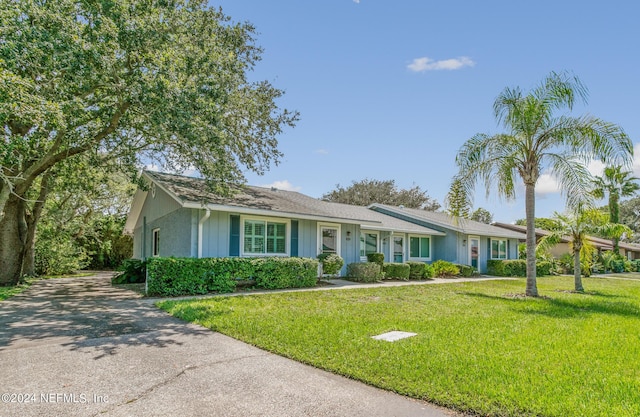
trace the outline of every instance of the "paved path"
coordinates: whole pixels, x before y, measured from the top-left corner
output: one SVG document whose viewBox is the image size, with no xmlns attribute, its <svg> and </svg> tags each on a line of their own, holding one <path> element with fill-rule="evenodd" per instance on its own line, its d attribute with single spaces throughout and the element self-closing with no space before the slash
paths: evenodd
<svg viewBox="0 0 640 417">
<path fill-rule="evenodd" d="M 24 293 L 0 303 L 0 416 L 279 416 L 427 416 L 434 417 L 449 416 L 453 413 L 313 368 L 261 350 L 207 329 L 172 318 L 132 292 L 110 286 L 109 274 L 101 273 L 93 277 L 38 281 Z"/>
</svg>

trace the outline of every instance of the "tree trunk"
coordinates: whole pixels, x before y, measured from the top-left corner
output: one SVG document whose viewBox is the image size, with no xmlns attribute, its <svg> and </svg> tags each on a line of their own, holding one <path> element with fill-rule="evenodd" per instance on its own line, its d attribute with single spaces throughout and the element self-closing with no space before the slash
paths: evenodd
<svg viewBox="0 0 640 417">
<path fill-rule="evenodd" d="M 574 279 L 575 291 L 584 292 L 584 289 L 582 283 L 581 276 L 580 247 L 574 247 Z"/>
<path fill-rule="evenodd" d="M 26 216 L 27 232 L 25 242 L 25 251 L 23 259 L 22 275 L 27 276 L 36 276 L 35 265 L 35 237 L 37 226 L 41 216 L 47 196 L 49 190 L 48 185 L 49 185 L 50 171 L 48 171 L 43 177 L 41 181 L 39 194 L 36 201 L 35 201 L 30 214 Z"/>
<path fill-rule="evenodd" d="M 610 193 L 609 200 L 610 222 L 615 224 L 619 222 L 619 197 L 614 193 Z M 617 255 L 619 255 L 619 239 L 613 236 L 612 241 L 613 252 Z"/>
<path fill-rule="evenodd" d="M 18 283 L 22 274 L 22 265 L 27 228 L 24 215 L 25 211 L 24 202 L 19 197 L 12 195 L 4 206 L 4 215 L 0 221 L 0 285 L 14 285 Z"/>
<path fill-rule="evenodd" d="M 536 297 L 538 296 L 536 277 L 536 245 L 535 222 L 535 184 L 525 184 L 526 190 L 525 200 L 526 218 L 526 226 L 527 230 L 526 235 L 526 250 L 527 254 L 526 267 L 527 278 L 526 285 L 526 295 Z"/>
</svg>

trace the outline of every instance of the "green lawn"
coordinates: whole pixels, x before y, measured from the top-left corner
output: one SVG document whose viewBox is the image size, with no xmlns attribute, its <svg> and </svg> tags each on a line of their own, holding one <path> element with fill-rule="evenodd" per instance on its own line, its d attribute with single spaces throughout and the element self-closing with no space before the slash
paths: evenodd
<svg viewBox="0 0 640 417">
<path fill-rule="evenodd" d="M 543 299 L 523 298 L 524 280 L 479 282 L 368 289 L 286 293 L 235 297 L 221 297 L 196 301 L 164 301 L 158 305 L 174 315 L 282 355 L 383 388 L 457 409 L 495 416 L 640 416 L 640 274 L 627 274 L 625 279 L 584 278 L 586 294 L 571 293 L 573 282 L 571 277 L 540 278 L 538 283 Z M 393 343 L 373 340 L 371 336 L 392 330 L 415 332 L 418 336 Z"/>
<path fill-rule="evenodd" d="M 22 292 L 30 286 L 31 282 L 29 279 L 27 282 L 13 286 L 0 286 L 0 301 L 2 301 L 13 296 Z"/>
</svg>

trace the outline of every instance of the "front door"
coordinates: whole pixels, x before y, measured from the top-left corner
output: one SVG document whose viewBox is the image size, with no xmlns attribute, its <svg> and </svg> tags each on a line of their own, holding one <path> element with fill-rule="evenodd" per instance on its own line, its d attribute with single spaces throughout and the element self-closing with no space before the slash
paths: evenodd
<svg viewBox="0 0 640 417">
<path fill-rule="evenodd" d="M 335 226 L 320 226 L 320 246 L 319 250 L 321 254 L 339 254 L 339 228 Z"/>
<path fill-rule="evenodd" d="M 393 239 L 393 262 L 398 263 L 403 263 L 404 259 L 404 246 L 403 244 L 404 240 L 402 236 L 394 236 Z"/>
<path fill-rule="evenodd" d="M 469 255 L 470 265 L 479 271 L 479 251 L 480 241 L 479 237 L 475 236 L 469 236 Z"/>
</svg>

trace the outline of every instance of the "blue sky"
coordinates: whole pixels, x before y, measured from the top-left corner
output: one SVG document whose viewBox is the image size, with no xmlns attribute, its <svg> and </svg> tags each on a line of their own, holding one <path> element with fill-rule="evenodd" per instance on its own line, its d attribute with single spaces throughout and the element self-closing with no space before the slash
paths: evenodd
<svg viewBox="0 0 640 417">
<path fill-rule="evenodd" d="M 589 104 L 575 108 L 574 115 L 589 113 L 622 126 L 634 141 L 636 152 L 640 156 L 640 83 L 638 78 L 640 27 L 637 22 L 640 7 L 631 1 L 543 1 L 529 2 L 499 1 L 439 1 L 325 0 L 321 1 L 281 0 L 225 0 L 209 3 L 220 7 L 233 21 L 252 22 L 258 31 L 257 44 L 264 48 L 263 58 L 251 75 L 252 80 L 266 80 L 287 92 L 278 105 L 301 112 L 301 121 L 279 137 L 279 149 L 285 154 L 280 164 L 262 176 L 246 173 L 250 185 L 273 185 L 318 197 L 341 185 L 366 178 L 382 180 L 393 179 L 400 188 L 419 186 L 442 204 L 455 170 L 454 156 L 465 141 L 477 133 L 497 133 L 502 131 L 491 111 L 494 99 L 506 86 L 534 87 L 551 71 L 573 71 L 589 89 Z M 474 203 L 494 213 L 494 220 L 509 222 L 524 217 L 524 196 L 513 202 L 501 201 L 495 192 L 487 200 L 481 184 Z M 543 217 L 564 209 L 564 203 L 549 175 L 538 183 L 537 217 Z M 640 177 L 640 159 L 637 155 L 634 171 Z M 591 167 L 596 174 L 601 167 L 597 162 Z"/>
</svg>

